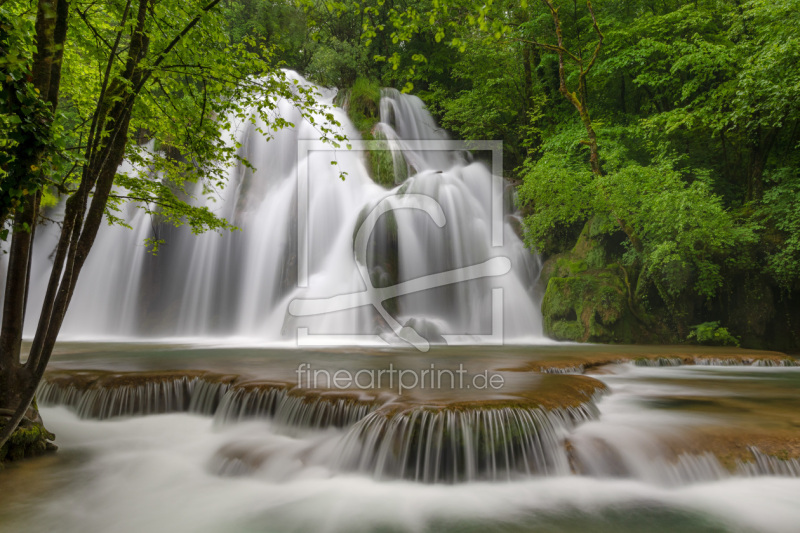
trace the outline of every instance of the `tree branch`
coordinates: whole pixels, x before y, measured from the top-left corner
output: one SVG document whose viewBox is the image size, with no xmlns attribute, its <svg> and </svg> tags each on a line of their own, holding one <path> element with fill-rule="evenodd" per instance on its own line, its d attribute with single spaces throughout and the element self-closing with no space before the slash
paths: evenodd
<svg viewBox="0 0 800 533">
<path fill-rule="evenodd" d="M 100 120 L 100 112 L 110 81 L 110 76 L 114 58 L 122 36 L 122 32 L 130 10 L 131 0 L 127 0 L 119 30 L 118 32 L 107 63 L 98 100 L 98 104 L 92 116 L 92 123 L 88 134 L 86 160 L 88 164 L 93 156 L 96 131 L 102 128 L 102 124 L 97 124 Z"/>
<path fill-rule="evenodd" d="M 176 45 L 180 42 L 191 29 L 196 26 L 205 14 L 219 4 L 221 0 L 212 0 L 211 2 L 202 8 L 201 12 L 192 19 L 173 39 L 162 52 L 158 54 L 153 64 L 144 75 L 140 84 L 136 87 L 137 93 L 150 77 L 155 68 L 159 66 Z"/>
<path fill-rule="evenodd" d="M 587 5 L 592 21 L 594 29 L 598 37 L 598 41 L 591 58 L 587 66 L 583 72 L 584 77 L 592 68 L 598 57 L 603 43 L 604 37 L 600 29 L 590 0 L 587 0 Z"/>
</svg>

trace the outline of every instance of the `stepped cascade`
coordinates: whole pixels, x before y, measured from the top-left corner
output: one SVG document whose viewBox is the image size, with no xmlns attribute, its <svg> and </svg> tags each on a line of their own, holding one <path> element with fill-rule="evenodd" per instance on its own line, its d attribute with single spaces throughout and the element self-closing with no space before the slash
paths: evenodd
<svg viewBox="0 0 800 533">
<path fill-rule="evenodd" d="M 527 479 L 578 477 L 598 479 L 630 479 L 661 487 L 679 487 L 728 479 L 761 476 L 800 477 L 800 461 L 773 455 L 792 440 L 772 429 L 752 431 L 763 422 L 749 413 L 733 414 L 737 434 L 756 439 L 746 447 L 706 438 L 721 428 L 703 428 L 704 417 L 643 408 L 649 398 L 658 397 L 660 402 L 686 402 L 697 379 L 724 379 L 747 395 L 761 389 L 764 381 L 785 373 L 793 380 L 800 374 L 791 366 L 757 364 L 777 360 L 759 358 L 745 366 L 712 366 L 714 359 L 699 359 L 687 367 L 664 358 L 652 358 L 646 366 L 640 361 L 607 365 L 607 374 L 596 377 L 522 373 L 523 380 L 496 395 L 452 393 L 437 400 L 418 390 L 406 397 L 385 389 L 374 391 L 305 389 L 293 383 L 205 371 L 121 372 L 59 369 L 49 372 L 37 393 L 41 406 L 65 406 L 85 420 L 119 420 L 146 415 L 188 413 L 212 418 L 215 431 L 225 438 L 208 459 L 210 471 L 219 476 L 301 478 L 311 468 L 322 468 L 336 475 L 357 474 L 379 481 L 404 480 L 426 484 L 523 481 Z M 259 428 L 257 435 L 241 438 L 241 427 Z M 298 462 L 289 475 L 285 463 Z M 773 454 L 764 453 L 759 444 L 768 447 Z"/>
</svg>

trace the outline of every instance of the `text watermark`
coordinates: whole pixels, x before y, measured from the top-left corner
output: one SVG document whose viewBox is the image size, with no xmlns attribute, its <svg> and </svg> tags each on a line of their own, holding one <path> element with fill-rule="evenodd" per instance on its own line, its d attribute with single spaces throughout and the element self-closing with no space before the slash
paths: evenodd
<svg viewBox="0 0 800 533">
<path fill-rule="evenodd" d="M 310 389 L 365 390 L 383 390 L 396 391 L 401 395 L 406 391 L 418 389 L 423 390 L 499 390 L 506 384 L 503 375 L 485 370 L 483 372 L 471 373 L 464 368 L 463 364 L 459 364 L 457 368 L 438 368 L 432 363 L 429 368 L 416 369 L 396 368 L 391 363 L 387 368 L 350 370 L 351 369 L 339 369 L 335 370 L 314 368 L 310 363 L 301 363 L 296 370 L 298 387 Z"/>
</svg>

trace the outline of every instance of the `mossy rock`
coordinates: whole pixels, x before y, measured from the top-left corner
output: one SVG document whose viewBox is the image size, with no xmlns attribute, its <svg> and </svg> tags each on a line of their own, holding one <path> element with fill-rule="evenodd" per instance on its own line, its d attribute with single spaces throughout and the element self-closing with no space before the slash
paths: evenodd
<svg viewBox="0 0 800 533">
<path fill-rule="evenodd" d="M 346 110 L 350 119 L 364 140 L 371 141 L 382 141 L 378 149 L 369 150 L 364 152 L 365 161 L 369 174 L 375 182 L 385 187 L 390 188 L 396 185 L 393 157 L 384 138 L 374 130 L 380 119 L 380 110 L 381 88 L 377 81 L 359 77 L 351 88 L 341 91 L 336 99 L 336 103 Z"/>
<path fill-rule="evenodd" d="M 29 415 L 14 432 L 9 439 L 0 449 L 0 465 L 7 461 L 17 461 L 41 455 L 49 451 L 55 451 L 56 447 L 51 441 L 55 440 L 55 435 L 49 432 L 42 423 L 37 411 L 32 407 L 33 413 L 29 409 Z M 6 423 L 6 419 L 0 419 L 0 431 L 4 428 Z"/>
<path fill-rule="evenodd" d="M 365 78 L 358 78 L 352 87 L 341 91 L 336 97 L 336 104 L 344 108 L 353 124 L 359 131 L 364 139 L 373 140 L 373 129 L 379 120 L 379 116 L 381 93 L 380 85 L 376 82 Z"/>
<path fill-rule="evenodd" d="M 541 278 L 546 288 L 542 306 L 545 332 L 555 339 L 582 342 L 619 343 L 640 343 L 658 340 L 658 335 L 645 326 L 630 309 L 628 301 L 628 289 L 623 268 L 617 263 L 610 262 L 606 252 L 598 237 L 597 222 L 590 220 L 584 227 L 572 250 L 550 257 L 543 267 Z"/>
<path fill-rule="evenodd" d="M 609 269 L 585 271 L 568 277 L 551 277 L 548 283 L 542 307 L 546 332 L 557 339 L 584 342 L 631 342 L 631 335 L 625 323 L 633 318 L 627 308 L 627 295 L 623 280 L 619 274 Z"/>
<path fill-rule="evenodd" d="M 543 266 L 542 279 L 546 281 L 553 277 L 567 277 L 594 269 L 602 269 L 607 265 L 607 259 L 603 248 L 592 236 L 593 228 L 591 220 L 584 227 L 575 245 L 570 251 L 558 254 L 547 260 Z"/>
</svg>

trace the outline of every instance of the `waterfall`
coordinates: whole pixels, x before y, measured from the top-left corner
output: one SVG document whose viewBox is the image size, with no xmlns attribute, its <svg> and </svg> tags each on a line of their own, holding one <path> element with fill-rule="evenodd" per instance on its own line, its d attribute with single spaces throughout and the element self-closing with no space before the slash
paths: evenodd
<svg viewBox="0 0 800 533">
<path fill-rule="evenodd" d="M 238 122 L 234 131 L 241 153 L 257 170 L 242 167 L 230 168 L 228 185 L 209 199 L 196 200 L 236 225 L 242 231 L 193 235 L 186 227 L 170 228 L 130 204 L 119 214 L 132 229 L 103 227 L 85 266 L 61 332 L 61 340 L 111 338 L 238 339 L 259 344 L 293 340 L 301 326 L 311 335 L 379 335 L 389 342 L 397 341 L 385 320 L 386 316 L 436 342 L 446 335 L 474 344 L 495 328 L 493 289 L 502 288 L 502 327 L 505 342 L 534 342 L 543 340 L 537 280 L 540 268 L 538 258 L 527 250 L 513 229 L 509 186 L 505 191 L 501 246 L 492 246 L 492 173 L 487 165 L 458 150 L 418 150 L 414 142 L 447 140 L 419 98 L 384 89 L 376 135 L 387 142 L 394 161 L 397 185 L 389 190 L 372 181 L 363 150 L 299 150 L 302 140 L 319 139 L 319 131 L 286 101 L 277 102 L 280 116 L 296 125 L 280 131 L 268 142 L 258 130 L 262 123 Z M 366 214 L 382 200 L 391 202 L 408 194 L 425 195 L 442 207 L 444 226 L 439 228 L 426 213 L 411 209 L 397 209 L 383 215 L 371 233 L 365 267 L 375 287 L 384 287 L 500 258 L 510 261 L 510 271 L 502 276 L 471 279 L 386 300 L 384 317 L 367 305 L 316 316 L 296 317 L 286 311 L 293 300 L 336 296 L 366 289 L 354 257 L 354 234 Z M 59 228 L 48 224 L 37 233 L 26 336 L 33 336 Z M 307 260 L 307 286 L 298 283 L 298 176 L 308 176 Z M 332 106 L 335 91 L 317 87 L 319 103 L 332 114 L 350 140 L 360 139 L 344 110 Z M 148 253 L 142 242 L 150 236 L 166 240 L 156 257 Z M 308 85 L 301 76 L 288 71 L 288 76 Z M 126 163 L 120 172 L 135 170 Z"/>
<path fill-rule="evenodd" d="M 40 384 L 36 394 L 41 405 L 62 405 L 74 410 L 79 417 L 100 420 L 119 417 L 185 412 L 213 416 L 217 427 L 253 419 L 270 419 L 290 432 L 295 428 L 345 427 L 356 423 L 381 404 L 376 398 L 356 397 L 350 393 L 338 396 L 316 394 L 281 383 L 250 382 L 234 383 L 236 376 L 204 372 L 138 373 L 79 372 L 50 373 Z"/>
<path fill-rule="evenodd" d="M 424 406 L 387 391 L 343 391 L 306 389 L 290 383 L 256 380 L 250 377 L 204 371 L 121 372 L 78 370 L 59 370 L 48 373 L 36 392 L 41 406 L 66 406 L 82 419 L 105 419 L 173 413 L 191 413 L 213 417 L 215 431 L 224 432 L 243 424 L 266 424 L 281 437 L 310 441 L 320 464 L 339 472 L 362 472 L 379 479 L 404 479 L 426 483 L 450 483 L 483 480 L 489 481 L 519 479 L 531 475 L 569 475 L 571 466 L 564 440 L 575 427 L 598 416 L 596 404 L 600 391 L 576 404 L 545 408 L 528 399 L 465 403 L 455 402 Z M 244 475 L 260 469 L 264 463 L 279 463 L 286 458 L 269 452 L 270 446 L 259 440 L 248 440 L 224 446 L 214 455 L 212 469 L 223 475 Z M 301 453 L 314 451 L 303 446 Z"/>
<path fill-rule="evenodd" d="M 596 418 L 594 404 L 588 403 L 574 408 L 560 408 L 548 410 L 538 408 L 512 407 L 455 409 L 421 408 L 395 413 L 373 412 L 351 428 L 343 440 L 338 454 L 341 468 L 369 473 L 379 479 L 406 479 L 426 483 L 512 479 L 532 475 L 566 475 L 570 473 L 569 461 L 563 443 L 564 437 L 575 424 Z"/>
<path fill-rule="evenodd" d="M 600 391 L 582 403 L 545 408 L 531 403 L 417 404 L 386 393 L 370 394 L 352 391 L 321 391 L 296 387 L 288 383 L 259 381 L 240 376 L 202 371 L 120 372 L 68 370 L 48 373 L 37 391 L 40 406 L 66 406 L 83 419 L 106 419 L 172 413 L 192 413 L 213 418 L 213 428 L 218 433 L 236 432 L 236 426 L 267 427 L 287 448 L 277 451 L 273 439 L 254 438 L 236 439 L 216 450 L 208 467 L 217 474 L 229 476 L 255 475 L 265 471 L 283 471 L 286 461 L 343 473 L 360 473 L 378 480 L 405 480 L 423 483 L 458 483 L 476 481 L 517 481 L 531 476 L 635 479 L 660 487 L 677 487 L 738 477 L 775 476 L 800 478 L 800 461 L 767 455 L 755 446 L 747 446 L 747 454 L 725 467 L 715 453 L 673 453 L 664 436 L 670 434 L 681 420 L 675 416 L 635 410 L 620 389 L 602 402 Z M 661 435 L 650 426 L 662 427 Z"/>
<path fill-rule="evenodd" d="M 62 405 L 71 408 L 80 418 L 106 419 L 125 416 L 135 416 L 180 412 L 189 412 L 206 415 L 214 414 L 231 387 L 231 378 L 204 372 L 161 374 L 137 374 L 134 379 L 129 375 L 121 374 L 88 372 L 73 374 L 51 374 L 40 383 L 37 392 L 38 402 L 42 405 Z"/>
</svg>

